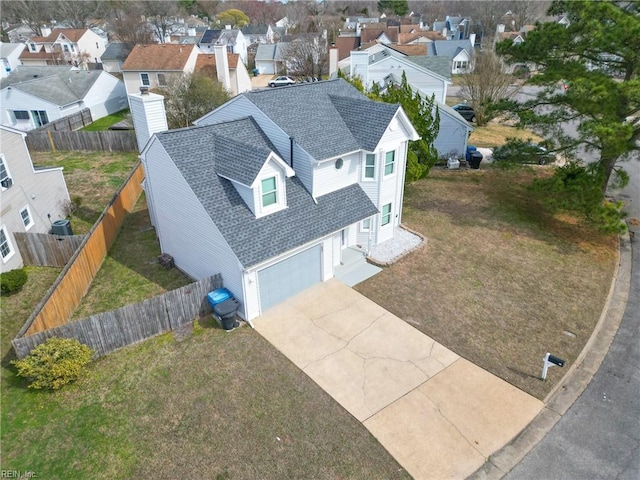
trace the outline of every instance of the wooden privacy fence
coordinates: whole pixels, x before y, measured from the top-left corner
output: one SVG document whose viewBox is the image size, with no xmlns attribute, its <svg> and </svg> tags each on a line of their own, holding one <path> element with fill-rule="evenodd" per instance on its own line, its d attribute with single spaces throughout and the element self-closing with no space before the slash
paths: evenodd
<svg viewBox="0 0 640 480">
<path fill-rule="evenodd" d="M 31 350 L 51 337 L 73 338 L 90 347 L 94 352 L 94 358 L 105 355 L 125 346 L 137 343 L 170 330 L 174 330 L 191 322 L 196 318 L 212 313 L 206 297 L 209 292 L 222 286 L 222 276 L 219 274 L 147 300 L 111 311 L 90 316 L 86 318 L 61 325 L 48 330 L 14 339 L 12 342 L 18 358 L 24 358 Z"/>
<path fill-rule="evenodd" d="M 87 291 L 117 235 L 127 213 L 132 211 L 142 191 L 141 183 L 145 177 L 142 164 L 138 161 L 128 179 L 118 191 L 73 256 L 27 321 L 18 334 L 16 338 L 41 332 L 67 323 Z"/>
<path fill-rule="evenodd" d="M 104 151 L 131 152 L 138 151 L 135 132 L 131 130 L 112 130 L 107 131 L 63 131 L 29 132 L 25 140 L 30 151 L 54 151 L 58 150 L 69 151 Z"/>
<path fill-rule="evenodd" d="M 86 108 L 78 112 L 50 122 L 37 129 L 30 131 L 34 133 L 52 131 L 70 131 L 77 130 L 87 125 L 92 123 L 93 119 L 89 108 Z"/>
<path fill-rule="evenodd" d="M 14 236 L 24 264 L 28 266 L 43 266 L 64 267 L 69 261 L 85 239 L 86 235 L 78 235 L 60 236 L 42 233 L 14 232 Z"/>
</svg>

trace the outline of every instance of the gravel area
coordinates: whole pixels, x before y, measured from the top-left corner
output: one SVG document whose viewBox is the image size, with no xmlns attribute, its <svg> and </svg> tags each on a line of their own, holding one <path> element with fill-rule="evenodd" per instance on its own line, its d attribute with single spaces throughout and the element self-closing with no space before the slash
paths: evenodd
<svg viewBox="0 0 640 480">
<path fill-rule="evenodd" d="M 398 226 L 395 230 L 393 239 L 386 241 L 372 248 L 368 255 L 373 262 L 381 264 L 391 264 L 398 260 L 422 244 L 424 240 L 419 236 Z"/>
</svg>

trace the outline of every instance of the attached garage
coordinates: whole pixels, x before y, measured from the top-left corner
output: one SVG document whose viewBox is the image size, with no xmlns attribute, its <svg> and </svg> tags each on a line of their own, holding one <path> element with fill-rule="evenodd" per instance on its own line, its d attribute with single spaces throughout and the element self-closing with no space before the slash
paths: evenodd
<svg viewBox="0 0 640 480">
<path fill-rule="evenodd" d="M 317 283 L 322 281 L 321 257 L 323 248 L 319 244 L 277 263 L 258 271 L 258 285 L 261 309 L 263 312 L 273 306 Z"/>
</svg>

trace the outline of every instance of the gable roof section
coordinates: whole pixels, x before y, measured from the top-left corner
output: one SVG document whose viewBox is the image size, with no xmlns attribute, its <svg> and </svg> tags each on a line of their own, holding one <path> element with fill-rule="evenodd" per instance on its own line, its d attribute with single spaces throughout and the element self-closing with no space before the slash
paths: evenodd
<svg viewBox="0 0 640 480">
<path fill-rule="evenodd" d="M 65 66 L 26 66 L 22 65 L 13 71 L 11 75 L 1 80 L 1 89 L 10 86 L 29 94 L 60 106 L 67 105 L 82 100 L 103 72 L 99 70 L 80 70 Z"/>
<path fill-rule="evenodd" d="M 136 44 L 120 69 L 123 71 L 183 71 L 191 54 L 196 46 L 192 45 L 166 44 Z"/>
<path fill-rule="evenodd" d="M 385 129 L 400 106 L 370 100 L 343 79 L 326 81 L 296 85 L 274 89 L 268 89 L 246 92 L 241 94 L 253 103 L 315 159 L 320 160 L 367 148 L 372 144 L 376 146 L 378 142 L 373 143 L 369 136 L 384 133 L 372 127 L 384 123 Z M 347 111 L 344 105 L 357 106 L 359 111 Z M 351 117 L 362 118 L 362 123 L 354 122 Z M 366 131 L 372 129 L 373 133 Z"/>
<path fill-rule="evenodd" d="M 246 268 L 332 233 L 374 214 L 378 211 L 358 184 L 318 197 L 315 202 L 297 177 L 285 177 L 288 208 L 257 219 L 244 202 L 230 181 L 218 175 L 218 170 L 226 168 L 218 165 L 228 161 L 228 148 L 223 145 L 230 139 L 243 144 L 245 153 L 255 152 L 261 157 L 271 146 L 264 134 L 252 119 L 245 119 L 200 127 L 193 127 L 154 134 L 167 152 L 186 181 L 245 269 Z"/>
<path fill-rule="evenodd" d="M 452 63 L 452 59 L 448 57 L 432 56 L 409 56 L 404 58 L 409 62 L 413 63 L 438 75 L 449 81 L 451 80 Z"/>
<path fill-rule="evenodd" d="M 439 40 L 428 43 L 428 56 L 443 56 L 448 57 L 451 59 L 455 58 L 461 51 L 466 50 L 471 56 L 473 53 L 473 47 L 469 39 L 464 40 Z"/>
<path fill-rule="evenodd" d="M 102 61 L 108 61 L 125 60 L 128 56 L 130 51 L 128 47 L 124 43 L 120 42 L 110 42 L 107 46 L 104 53 L 100 56 Z"/>
<path fill-rule="evenodd" d="M 223 177 L 232 180 L 236 181 L 248 187 L 251 187 L 271 152 L 271 150 L 262 146 L 241 142 L 235 139 L 222 136 L 214 136 L 214 145 L 212 146 L 216 151 L 216 172 Z"/>
</svg>

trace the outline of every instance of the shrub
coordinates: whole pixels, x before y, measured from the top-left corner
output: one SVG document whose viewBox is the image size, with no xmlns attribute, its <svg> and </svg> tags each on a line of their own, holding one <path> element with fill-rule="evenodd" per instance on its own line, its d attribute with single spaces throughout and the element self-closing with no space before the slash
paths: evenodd
<svg viewBox="0 0 640 480">
<path fill-rule="evenodd" d="M 21 269 L 16 269 L 0 274 L 0 289 L 2 294 L 7 295 L 19 291 L 23 287 L 27 280 L 27 275 L 24 269 L 20 268 Z"/>
<path fill-rule="evenodd" d="M 85 367 L 91 360 L 92 352 L 90 348 L 74 339 L 51 337 L 31 351 L 24 359 L 11 361 L 17 368 L 19 376 L 26 378 L 30 382 L 27 388 L 40 389 L 56 389 L 81 377 L 86 371 Z"/>
</svg>

